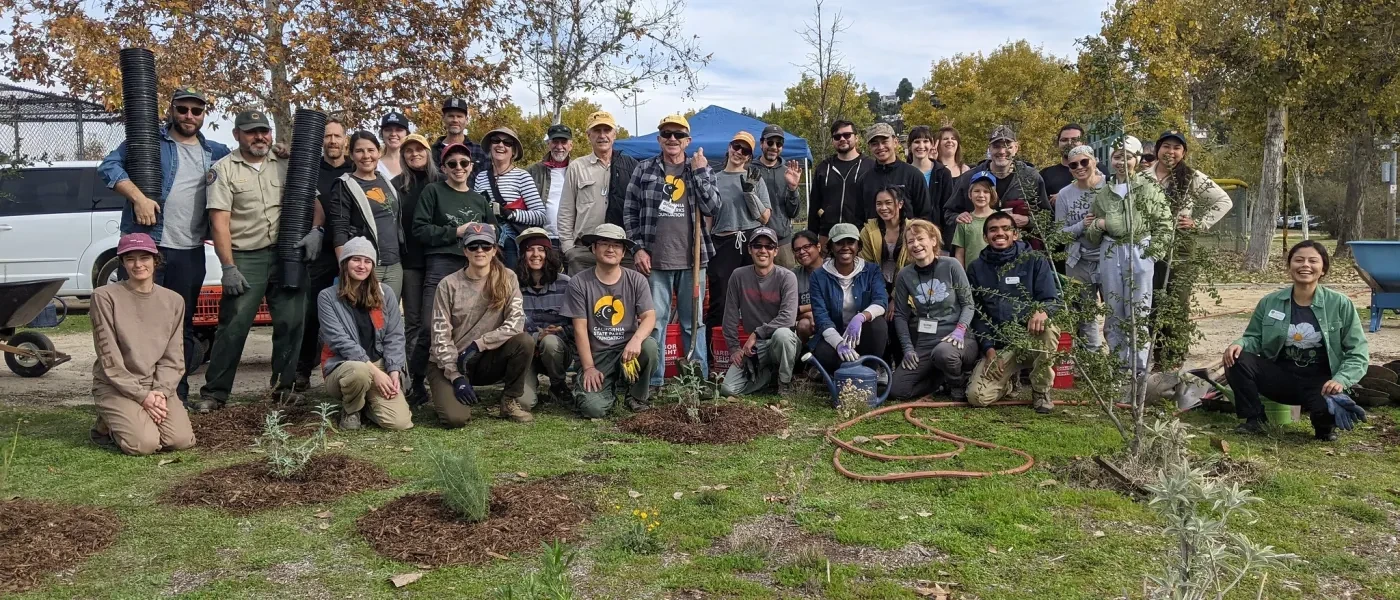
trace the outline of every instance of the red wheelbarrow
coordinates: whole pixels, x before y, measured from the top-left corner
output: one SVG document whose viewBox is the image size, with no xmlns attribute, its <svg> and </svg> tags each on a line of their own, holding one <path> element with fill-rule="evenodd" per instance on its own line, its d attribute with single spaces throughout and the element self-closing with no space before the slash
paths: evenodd
<svg viewBox="0 0 1400 600">
<path fill-rule="evenodd" d="M 0 283 L 0 352 L 4 352 L 6 364 L 15 373 L 23 377 L 40 377 L 54 367 L 70 360 L 70 356 L 57 351 L 51 340 L 43 334 L 32 331 L 15 332 L 18 327 L 28 326 L 48 308 L 66 280 L 62 278 Z"/>
</svg>

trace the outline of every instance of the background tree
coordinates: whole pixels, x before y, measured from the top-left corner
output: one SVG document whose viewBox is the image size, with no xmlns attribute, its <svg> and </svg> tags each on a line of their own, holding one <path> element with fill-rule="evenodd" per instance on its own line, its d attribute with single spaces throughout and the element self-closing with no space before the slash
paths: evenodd
<svg viewBox="0 0 1400 600">
<path fill-rule="evenodd" d="M 805 75 L 794 85 L 785 90 L 785 100 L 777 109 L 771 109 L 761 117 L 763 121 L 780 125 L 788 132 L 807 140 L 815 158 L 819 160 L 824 154 L 823 149 L 830 150 L 828 133 L 830 122 L 839 119 L 851 120 L 855 124 L 858 132 L 875 122 L 878 117 L 871 111 L 867 101 L 868 93 L 864 86 L 855 82 L 851 73 L 833 73 L 828 79 L 825 93 L 813 77 Z M 825 116 L 822 116 L 822 102 L 826 103 Z"/>
<path fill-rule="evenodd" d="M 791 129 L 809 132 L 816 131 L 825 131 L 829 124 L 848 111 L 854 111 L 856 104 L 851 102 L 848 93 L 854 85 L 852 76 L 844 64 L 844 57 L 837 49 L 839 35 L 850 27 L 838 10 L 828 21 L 823 9 L 825 0 L 816 0 L 812 20 L 805 23 L 804 28 L 798 31 L 800 37 L 809 48 L 806 58 L 806 63 L 797 65 L 802 69 L 802 81 L 812 80 L 815 94 L 806 94 L 802 106 L 810 112 L 804 117 L 808 122 Z M 878 109 L 872 111 L 867 105 L 866 110 L 872 113 L 878 113 Z M 866 93 L 862 88 L 861 95 Z"/>
<path fill-rule="evenodd" d="M 881 94 L 875 90 L 871 90 L 865 93 L 868 108 L 870 112 L 878 118 L 881 113 Z"/>
<path fill-rule="evenodd" d="M 210 94 L 221 109 L 261 108 L 272 115 L 279 140 L 290 140 L 293 109 L 305 107 L 343 112 L 354 122 L 367 123 L 389 107 L 400 107 L 415 121 L 436 113 L 443 96 L 454 95 L 476 100 L 501 94 L 518 55 L 509 17 L 516 4 L 476 0 L 406 0 L 378 4 L 347 0 L 269 0 L 228 3 L 203 0 L 108 0 L 98 11 L 82 0 L 16 0 L 11 10 L 14 26 L 0 66 L 0 74 L 13 80 L 66 88 L 71 94 L 116 109 L 121 103 L 118 49 L 133 46 L 149 47 L 156 55 L 162 97 L 179 85 L 192 85 Z M 413 35 L 385 35 L 387 23 Z M 448 64 L 452 76 L 443 76 Z"/>
<path fill-rule="evenodd" d="M 910 80 L 906 77 L 901 79 L 896 90 L 896 95 L 899 106 L 902 107 L 912 99 L 915 89 Z"/>
<path fill-rule="evenodd" d="M 526 115 L 520 106 L 513 103 L 504 103 L 473 117 L 468 129 L 468 135 L 473 139 L 482 140 L 491 129 L 504 126 L 510 128 L 519 135 L 522 145 L 523 155 L 518 164 L 523 167 L 542 160 L 547 148 L 546 131 L 556 121 L 548 114 Z M 573 157 L 580 157 L 591 152 L 584 128 L 590 115 L 602 108 L 591 100 L 575 100 L 567 105 L 562 112 L 560 122 L 570 127 L 574 134 Z M 617 139 L 625 139 L 631 135 L 626 129 L 619 127 Z"/>
<path fill-rule="evenodd" d="M 951 124 L 959 129 L 962 135 L 964 156 L 971 165 L 977 163 L 986 150 L 986 137 L 995 126 L 1005 124 L 1013 127 L 1019 138 L 1022 157 L 1043 166 L 1054 160 L 1054 137 L 1057 130 L 1069 117 L 1073 98 L 1076 75 L 1067 62 L 1021 40 L 1001 46 L 989 54 L 961 54 L 934 62 L 929 78 L 903 109 L 904 122 L 910 126 Z M 932 104 L 935 96 L 943 106 L 939 108 Z"/>
<path fill-rule="evenodd" d="M 712 58 L 700 50 L 697 36 L 685 37 L 680 33 L 684 26 L 685 0 L 662 0 L 658 3 L 629 0 L 540 0 L 526 3 L 522 31 L 524 77 L 538 81 L 547 107 L 556 123 L 560 121 L 565 105 L 580 93 L 608 92 L 621 97 L 646 84 L 671 86 L 679 85 L 687 97 L 700 88 L 698 73 Z"/>
</svg>

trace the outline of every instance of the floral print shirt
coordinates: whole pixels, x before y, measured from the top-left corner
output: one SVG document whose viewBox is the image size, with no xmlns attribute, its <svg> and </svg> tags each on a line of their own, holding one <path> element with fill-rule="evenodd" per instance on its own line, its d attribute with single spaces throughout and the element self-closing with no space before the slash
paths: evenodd
<svg viewBox="0 0 1400 600">
<path fill-rule="evenodd" d="M 1330 378 L 1331 372 L 1320 326 L 1315 314 L 1310 306 L 1302 306 L 1290 301 L 1291 311 L 1291 319 L 1283 346 L 1276 360 L 1283 368 L 1303 377 L 1313 377 Z"/>
</svg>

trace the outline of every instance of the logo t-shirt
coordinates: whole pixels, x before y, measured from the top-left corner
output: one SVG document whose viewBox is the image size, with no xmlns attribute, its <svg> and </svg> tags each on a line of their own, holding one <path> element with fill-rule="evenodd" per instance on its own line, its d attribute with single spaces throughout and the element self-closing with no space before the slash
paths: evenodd
<svg viewBox="0 0 1400 600">
<path fill-rule="evenodd" d="M 591 350 L 595 352 L 617 348 L 625 345 L 636 331 L 641 315 L 654 310 L 649 284 L 644 276 L 630 269 L 621 269 L 622 276 L 615 284 L 605 284 L 598 279 L 595 269 L 587 269 L 569 281 L 567 300 L 562 313 L 565 317 L 586 319 Z"/>
</svg>

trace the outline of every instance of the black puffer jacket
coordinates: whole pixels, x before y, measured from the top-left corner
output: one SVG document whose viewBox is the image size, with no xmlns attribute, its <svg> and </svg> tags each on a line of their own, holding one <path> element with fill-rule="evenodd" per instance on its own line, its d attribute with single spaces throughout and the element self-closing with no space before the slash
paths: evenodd
<svg viewBox="0 0 1400 600">
<path fill-rule="evenodd" d="M 1024 161 L 1016 160 L 1011 182 L 1004 196 L 999 198 L 999 208 L 1006 211 L 1029 216 L 1030 211 L 1052 210 L 1043 179 L 1033 165 Z M 958 177 L 943 208 L 942 217 L 942 230 L 945 248 L 950 248 L 952 236 L 957 226 L 956 220 L 959 214 L 972 211 L 973 207 L 968 195 L 971 179 L 976 173 L 990 171 L 990 160 L 985 160 Z M 1026 231 L 1034 232 L 1034 221 Z"/>
</svg>

